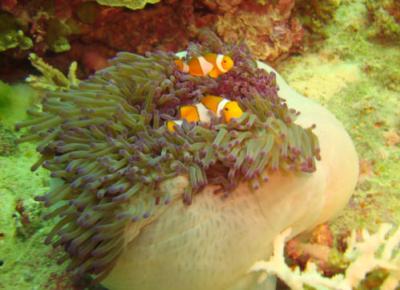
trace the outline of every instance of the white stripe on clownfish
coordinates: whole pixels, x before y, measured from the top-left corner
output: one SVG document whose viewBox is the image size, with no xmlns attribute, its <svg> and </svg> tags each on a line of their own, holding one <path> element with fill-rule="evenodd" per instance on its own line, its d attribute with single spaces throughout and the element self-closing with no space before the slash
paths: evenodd
<svg viewBox="0 0 400 290">
<path fill-rule="evenodd" d="M 228 71 L 223 67 L 222 63 L 223 61 L 224 55 L 220 54 L 218 54 L 216 58 L 216 64 L 217 68 L 221 71 L 220 72 L 224 73 Z"/>
<path fill-rule="evenodd" d="M 189 66 L 186 62 L 182 62 L 183 68 L 182 66 L 182 71 L 186 73 L 190 72 L 189 71 Z"/>
<path fill-rule="evenodd" d="M 207 75 L 213 70 L 214 66 L 214 65 L 206 60 L 203 56 L 199 56 L 198 59 L 203 75 Z"/>
<path fill-rule="evenodd" d="M 221 117 L 226 104 L 230 102 L 231 102 L 231 101 L 225 98 L 223 98 L 219 103 L 217 107 L 217 111 L 216 113 L 217 117 Z"/>
<path fill-rule="evenodd" d="M 200 103 L 198 103 L 194 105 L 197 109 L 197 112 L 199 116 L 199 121 L 205 123 L 210 123 L 211 120 L 210 111 L 204 104 Z"/>
</svg>

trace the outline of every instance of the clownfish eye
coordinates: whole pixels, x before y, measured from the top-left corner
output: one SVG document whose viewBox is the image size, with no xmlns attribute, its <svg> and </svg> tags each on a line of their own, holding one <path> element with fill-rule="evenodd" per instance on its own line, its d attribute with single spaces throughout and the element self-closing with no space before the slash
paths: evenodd
<svg viewBox="0 0 400 290">
<path fill-rule="evenodd" d="M 230 111 L 228 110 L 230 109 L 225 107 L 224 110 L 226 111 Z"/>
</svg>

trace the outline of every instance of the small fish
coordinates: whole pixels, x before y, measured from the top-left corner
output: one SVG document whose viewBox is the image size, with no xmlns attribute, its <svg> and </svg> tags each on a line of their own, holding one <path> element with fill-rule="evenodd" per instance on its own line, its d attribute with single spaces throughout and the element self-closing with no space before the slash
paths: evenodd
<svg viewBox="0 0 400 290">
<path fill-rule="evenodd" d="M 176 64 L 181 71 L 188 73 L 194 76 L 205 76 L 207 75 L 213 78 L 217 78 L 220 75 L 229 71 L 233 67 L 234 63 L 231 57 L 221 54 L 209 53 L 198 57 L 190 59 L 188 64 L 181 59 L 174 60 Z"/>
<path fill-rule="evenodd" d="M 223 117 L 225 121 L 227 123 L 231 121 L 231 119 L 235 118 L 239 118 L 242 116 L 243 112 L 238 103 L 239 102 L 228 100 L 228 99 L 217 96 L 211 95 L 207 95 L 206 97 L 202 98 L 201 102 L 206 108 L 212 112 L 218 117 Z"/>
<path fill-rule="evenodd" d="M 194 105 L 188 105 L 180 107 L 180 112 L 179 110 L 181 120 L 171 120 L 166 123 L 168 130 L 172 132 L 175 131 L 175 127 L 176 125 L 181 126 L 183 122 L 183 120 L 185 120 L 189 123 L 201 122 L 208 123 L 210 122 L 210 113 L 208 109 L 201 103 L 198 103 Z"/>
<path fill-rule="evenodd" d="M 167 129 L 171 132 L 175 131 L 175 125 L 181 126 L 184 119 L 189 123 L 194 123 L 198 122 L 209 123 L 211 119 L 210 113 L 218 117 L 223 117 L 226 122 L 230 122 L 234 118 L 238 118 L 242 116 L 243 112 L 239 105 L 236 101 L 231 101 L 227 99 L 217 96 L 209 95 L 201 99 L 200 103 L 193 105 L 182 106 L 180 109 L 180 120 L 176 120 L 166 121 Z"/>
</svg>

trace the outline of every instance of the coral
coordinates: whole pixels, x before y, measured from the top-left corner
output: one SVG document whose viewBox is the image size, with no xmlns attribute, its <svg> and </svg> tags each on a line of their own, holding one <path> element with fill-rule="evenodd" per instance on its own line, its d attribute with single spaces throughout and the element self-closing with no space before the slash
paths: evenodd
<svg viewBox="0 0 400 290">
<path fill-rule="evenodd" d="M 16 79 L 21 80 L 29 69 L 29 62 L 26 61 L 26 57 L 33 52 L 41 56 L 48 54 L 48 52 L 57 53 L 65 52 L 71 49 L 70 38 L 80 33 L 83 26 L 75 17 L 71 17 L 70 11 L 66 6 L 75 4 L 77 1 L 71 1 L 66 5 L 59 1 L 34 0 L 36 1 L 7 1 L 3 6 L 4 11 L 0 11 L 0 24 L 1 30 L 0 43 L 4 40 L 8 41 L 8 45 L 4 49 L 0 49 L 1 53 L 0 64 L 0 72 L 1 78 L 13 81 Z"/>
<path fill-rule="evenodd" d="M 17 39 L 24 44 L 20 48 L 25 50 L 33 48 L 34 51 L 43 53 L 48 50 L 55 52 L 63 52 L 69 50 L 70 46 L 67 38 L 72 34 L 78 32 L 78 28 L 73 20 L 67 21 L 68 15 L 61 13 L 56 8 L 61 8 L 59 3 L 55 4 L 41 0 L 30 1 L 28 4 L 18 2 L 13 6 L 8 8 L 8 12 L 1 12 L 0 21 L 4 24 L 1 28 L 9 31 L 4 37 L 14 41 L 14 45 L 7 48 L 15 48 Z M 14 40 L 12 37 L 14 34 Z"/>
<path fill-rule="evenodd" d="M 0 52 L 13 48 L 19 48 L 23 50 L 26 50 L 31 48 L 33 44 L 31 39 L 25 35 L 23 30 L 21 30 L 15 18 L 10 14 L 0 10 Z"/>
<path fill-rule="evenodd" d="M 138 9 L 142 9 L 144 8 L 146 4 L 154 4 L 160 2 L 160 0 L 96 0 L 99 4 L 108 6 L 119 7 L 125 7 L 134 10 Z"/>
<path fill-rule="evenodd" d="M 229 42 L 238 42 L 242 41 L 248 45 L 253 55 L 260 60 L 274 61 L 291 53 L 298 51 L 301 47 L 303 36 L 303 29 L 298 21 L 293 17 L 292 12 L 296 1 L 287 1 L 281 0 L 275 4 L 271 3 L 264 5 L 258 4 L 254 1 L 243 2 L 238 8 L 219 16 L 216 25 L 216 30 L 223 40 Z"/>
<path fill-rule="evenodd" d="M 40 0 L 35 0 L 25 4 L 17 2 L 7 7 L 7 14 L 15 25 L 11 32 L 33 42 L 28 52 L 18 49 L 9 49 L 5 52 L 10 57 L 0 65 L 3 74 L 8 77 L 10 71 L 15 71 L 17 67 L 21 67 L 21 62 L 31 51 L 63 71 L 67 70 L 68 64 L 75 60 L 79 62 L 83 73 L 88 74 L 104 67 L 103 63 L 117 52 L 122 50 L 140 53 L 160 49 L 168 51 L 178 51 L 187 47 L 189 40 L 194 40 L 198 38 L 199 29 L 205 27 L 216 29 L 225 41 L 237 41 L 244 40 L 256 57 L 262 60 L 274 61 L 301 49 L 303 36 L 303 28 L 295 18 L 293 12 L 294 0 L 282 0 L 263 4 L 253 0 L 219 1 L 209 0 L 195 1 L 191 0 L 177 1 L 165 1 L 137 10 L 103 6 L 94 1 L 75 0 L 71 1 L 60 0 L 55 2 Z M 119 5 L 139 8 L 146 3 L 158 1 L 97 1 L 106 5 Z"/>
<path fill-rule="evenodd" d="M 2 79 L 11 78 L 10 72 L 15 72 L 23 66 L 28 70 L 27 64 L 23 61 L 32 51 L 49 63 L 65 72 L 72 61 L 80 62 L 81 74 L 89 74 L 104 67 L 105 60 L 115 55 L 117 51 L 125 50 L 142 53 L 157 49 L 172 51 L 180 50 L 187 46 L 189 37 L 194 37 L 197 27 L 207 26 L 214 21 L 215 17 L 210 13 L 206 13 L 203 5 L 195 4 L 192 0 L 178 1 L 164 1 L 148 8 L 134 11 L 122 8 L 113 8 L 102 6 L 96 2 L 80 0 L 68 1 L 63 0 L 55 1 L 35 0 L 28 3 L 18 2 L 6 7 L 7 11 L 5 14 L 13 24 L 12 32 L 21 31 L 16 35 L 24 35 L 32 40 L 32 47 L 27 52 L 20 49 L 9 49 L 3 53 L 9 57 L 0 59 L 0 73 Z"/>
<path fill-rule="evenodd" d="M 341 0 L 314 0 L 310 1 L 306 0 L 307 1 L 296 1 L 295 12 L 302 24 L 304 28 L 310 32 L 310 37 L 315 38 L 319 36 L 325 37 L 326 33 L 324 29 L 330 20 L 332 20 L 336 11 L 339 7 L 341 3 Z"/>
<path fill-rule="evenodd" d="M 389 39 L 395 40 L 399 39 L 400 33 L 400 2 L 393 0 L 381 0 L 377 1 L 367 0 L 366 3 L 369 12 L 369 16 L 372 23 L 370 30 L 370 34 L 373 36 Z"/>
<path fill-rule="evenodd" d="M 224 13 L 228 12 L 232 13 L 239 9 L 240 5 L 243 1 L 244 0 L 230 0 L 232 1 L 226 0 L 201 0 L 202 3 L 209 9 L 216 12 L 220 13 Z"/>
<path fill-rule="evenodd" d="M 169 50 L 176 50 L 187 45 L 188 39 L 188 27 L 194 23 L 187 23 L 186 17 L 192 17 L 193 7 L 189 1 L 180 1 L 169 5 L 162 3 L 155 5 L 153 9 L 147 9 L 136 11 L 130 11 L 117 9 L 101 13 L 98 18 L 96 24 L 96 29 L 91 29 L 81 37 L 85 43 L 101 43 L 106 45 L 117 51 L 125 50 L 142 53 L 152 50 L 157 47 Z M 117 31 L 127 31 L 123 34 L 119 33 L 114 33 Z M 140 30 L 136 29 L 140 26 Z"/>
<path fill-rule="evenodd" d="M 284 100 L 277 96 L 275 76 L 257 68 L 244 46 L 220 47 L 230 53 L 236 64 L 231 74 L 217 80 L 194 77 L 178 71 L 174 63 L 175 55 L 160 52 L 142 56 L 129 53 L 119 53 L 116 58 L 110 61 L 111 66 L 102 70 L 77 86 L 64 91 L 47 91 L 42 104 L 42 111 L 29 110 L 33 118 L 18 124 L 16 128 L 29 127 L 29 133 L 21 138 L 18 142 L 39 140 L 37 149 L 43 157 L 31 167 L 33 171 L 41 165 L 51 171 L 51 176 L 63 180 L 61 184 L 37 199 L 53 209 L 47 218 L 62 215 L 61 219 L 50 234 L 46 243 L 54 242 L 55 246 L 62 245 L 72 260 L 69 268 L 77 275 L 91 273 L 102 279 L 112 268 L 123 248 L 125 242 L 121 233 L 133 220 L 144 226 L 157 218 L 165 205 L 180 197 L 187 204 L 191 204 L 193 196 L 208 184 L 219 185 L 226 196 L 241 182 L 247 181 L 252 188 L 257 189 L 268 177 L 264 167 L 273 172 L 279 170 L 290 172 L 313 172 L 319 155 L 318 139 L 313 132 L 314 126 L 305 129 L 294 123 L 298 113 L 287 106 Z M 210 92 L 219 92 L 238 101 L 246 112 L 238 121 L 226 124 L 214 119 L 210 125 L 195 125 L 186 123 L 171 134 L 164 125 L 165 120 L 175 119 L 178 106 L 198 102 L 201 97 Z M 189 184 L 182 195 L 174 196 L 157 190 L 159 184 L 178 175 L 188 176 Z M 229 87 L 241 94 L 229 95 Z M 208 51 L 206 47 L 198 47 L 197 51 Z"/>
<path fill-rule="evenodd" d="M 30 84 L 34 88 L 41 90 L 55 91 L 58 90 L 67 90 L 73 87 L 77 87 L 79 83 L 79 80 L 76 75 L 77 67 L 77 62 L 72 62 L 69 68 L 68 76 L 65 76 L 62 72 L 55 68 L 44 62 L 43 59 L 32 53 L 28 56 L 32 64 L 41 74 L 40 76 L 31 75 L 26 78 L 26 82 Z"/>
<path fill-rule="evenodd" d="M 324 277 L 319 271 L 317 266 L 311 262 L 308 263 L 304 271 L 300 271 L 298 267 L 293 270 L 286 264 L 284 256 L 284 250 L 285 240 L 290 234 L 291 229 L 287 229 L 277 236 L 274 241 L 274 251 L 273 255 L 267 262 L 263 261 L 258 262 L 252 267 L 250 271 L 263 271 L 267 274 L 272 274 L 277 276 L 287 284 L 292 289 L 303 289 L 307 286 L 316 289 L 334 289 L 347 290 L 356 289 L 362 283 L 367 283 L 363 280 L 381 279 L 379 289 L 396 289 L 400 283 L 400 254 L 399 250 L 400 238 L 400 228 L 390 234 L 392 226 L 388 224 L 382 224 L 377 232 L 372 235 L 364 229 L 359 237 L 354 229 L 347 242 L 347 248 L 342 257 L 347 260 L 347 265 L 343 274 L 337 274 L 332 277 Z M 373 272 L 378 272 L 384 270 L 383 280 L 381 275 L 374 275 Z M 265 279 L 265 275 L 260 277 L 260 281 Z"/>
</svg>

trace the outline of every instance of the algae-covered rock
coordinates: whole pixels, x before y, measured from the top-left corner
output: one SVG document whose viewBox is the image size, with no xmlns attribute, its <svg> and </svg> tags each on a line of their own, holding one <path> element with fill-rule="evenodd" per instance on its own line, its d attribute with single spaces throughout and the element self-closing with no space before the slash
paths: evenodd
<svg viewBox="0 0 400 290">
<path fill-rule="evenodd" d="M 263 4 L 252 1 L 220 1 L 226 4 L 226 7 L 220 3 L 221 7 L 227 9 L 225 13 L 218 15 L 215 27 L 218 34 L 224 41 L 236 43 L 242 41 L 250 48 L 252 54 L 258 59 L 271 62 L 282 58 L 301 49 L 304 31 L 299 21 L 295 18 L 293 13 L 295 5 L 295 0 L 290 1 L 269 1 Z"/>
<path fill-rule="evenodd" d="M 367 0 L 366 5 L 369 12 L 369 16 L 373 26 L 370 27 L 370 34 L 377 37 L 386 38 L 390 40 L 395 40 L 400 38 L 400 5 L 399 1 L 393 0 Z"/>
<path fill-rule="evenodd" d="M 133 10 L 142 9 L 144 8 L 146 4 L 154 4 L 160 2 L 160 0 L 96 0 L 99 4 L 103 5 L 119 7 L 125 7 Z"/>
<path fill-rule="evenodd" d="M 342 0 L 310 0 L 312 1 L 305 0 L 296 1 L 295 11 L 301 22 L 304 27 L 311 33 L 310 37 L 313 38 L 322 37 L 326 36 L 325 28 L 329 21 L 333 19 L 336 11 L 341 4 Z"/>
<path fill-rule="evenodd" d="M 0 52 L 13 48 L 19 48 L 23 50 L 29 49 L 33 46 L 33 42 L 29 37 L 25 35 L 23 30 L 22 30 L 15 17 L 8 13 L 0 11 Z"/>
</svg>

